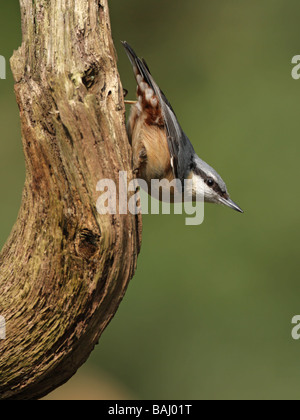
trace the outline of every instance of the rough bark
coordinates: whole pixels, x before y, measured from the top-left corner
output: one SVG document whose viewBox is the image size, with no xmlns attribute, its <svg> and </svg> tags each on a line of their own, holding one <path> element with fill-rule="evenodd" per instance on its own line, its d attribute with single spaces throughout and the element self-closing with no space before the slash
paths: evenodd
<svg viewBox="0 0 300 420">
<path fill-rule="evenodd" d="M 0 399 L 39 399 L 69 379 L 86 360 L 107 325 L 115 313 L 135 270 L 141 239 L 141 219 L 131 215 L 98 215 L 96 205 L 99 194 L 95 188 L 100 179 L 109 178 L 118 183 L 119 171 L 127 171 L 131 178 L 131 151 L 125 128 L 123 93 L 116 65 L 116 57 L 111 35 L 107 0 L 20 0 L 23 38 L 22 45 L 10 61 L 15 80 L 15 92 L 20 111 L 23 145 L 26 163 L 26 179 L 21 207 L 17 222 L 0 256 L 0 314 L 6 321 L 6 340 L 0 340 Z"/>
</svg>

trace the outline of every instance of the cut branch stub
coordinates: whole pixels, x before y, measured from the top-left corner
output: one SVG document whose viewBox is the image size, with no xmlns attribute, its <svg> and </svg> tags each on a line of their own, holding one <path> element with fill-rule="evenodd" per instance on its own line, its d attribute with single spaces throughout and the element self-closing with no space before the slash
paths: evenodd
<svg viewBox="0 0 300 420">
<path fill-rule="evenodd" d="M 0 398 L 31 399 L 43 396 L 70 378 L 87 358 L 97 342 L 102 332 L 115 313 L 135 270 L 141 239 L 141 216 L 125 215 L 98 215 L 96 205 L 99 194 L 95 189 L 99 180 L 109 178 L 118 185 L 119 171 L 127 171 L 130 179 L 132 173 L 131 152 L 125 128 L 123 93 L 117 69 L 115 53 L 111 35 L 107 0 L 53 0 L 20 0 L 22 21 L 23 44 L 10 60 L 16 84 L 15 90 L 20 112 L 23 143 L 26 165 L 26 177 L 21 208 L 17 222 L 0 256 L 0 314 L 6 321 L 6 340 L 0 340 Z"/>
</svg>

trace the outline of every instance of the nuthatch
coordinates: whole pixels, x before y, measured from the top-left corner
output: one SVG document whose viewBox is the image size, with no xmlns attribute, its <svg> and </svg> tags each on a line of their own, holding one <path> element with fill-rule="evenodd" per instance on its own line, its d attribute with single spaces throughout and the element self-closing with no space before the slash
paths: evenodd
<svg viewBox="0 0 300 420">
<path fill-rule="evenodd" d="M 219 204 L 223 204 L 242 213 L 241 208 L 230 199 L 225 183 L 217 172 L 205 162 L 199 158 L 188 138 L 183 131 L 169 102 L 154 80 L 144 59 L 139 58 L 127 42 L 122 42 L 133 68 L 137 84 L 137 102 L 127 101 L 133 103 L 127 126 L 128 135 L 132 145 L 133 153 L 133 162 L 136 174 L 150 185 L 152 179 L 166 179 L 170 181 L 178 178 L 183 184 L 185 179 L 192 179 L 192 196 L 196 199 L 198 192 L 204 196 L 204 201 Z"/>
</svg>

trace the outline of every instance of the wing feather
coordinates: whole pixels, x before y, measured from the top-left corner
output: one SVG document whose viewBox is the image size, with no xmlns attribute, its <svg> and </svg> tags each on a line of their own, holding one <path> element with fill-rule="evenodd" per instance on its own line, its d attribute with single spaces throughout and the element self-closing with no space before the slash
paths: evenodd
<svg viewBox="0 0 300 420">
<path fill-rule="evenodd" d="M 136 75 L 140 74 L 153 90 L 159 101 L 167 135 L 168 146 L 171 158 L 171 162 L 174 178 L 180 179 L 183 184 L 185 178 L 188 176 L 194 153 L 194 149 L 188 138 L 183 131 L 173 110 L 171 105 L 164 94 L 154 80 L 151 74 L 148 66 L 145 61 L 138 58 L 134 51 L 127 42 L 122 42 L 125 48 L 128 56 L 134 68 Z"/>
</svg>

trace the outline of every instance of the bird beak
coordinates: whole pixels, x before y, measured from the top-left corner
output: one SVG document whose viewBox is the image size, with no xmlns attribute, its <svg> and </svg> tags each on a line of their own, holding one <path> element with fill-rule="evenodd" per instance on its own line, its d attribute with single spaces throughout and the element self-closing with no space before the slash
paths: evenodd
<svg viewBox="0 0 300 420">
<path fill-rule="evenodd" d="M 229 198 L 223 198 L 223 196 L 220 200 L 220 203 L 225 205 L 241 213 L 244 213 L 244 211 L 235 203 Z"/>
</svg>

